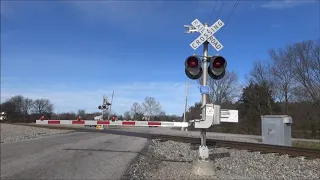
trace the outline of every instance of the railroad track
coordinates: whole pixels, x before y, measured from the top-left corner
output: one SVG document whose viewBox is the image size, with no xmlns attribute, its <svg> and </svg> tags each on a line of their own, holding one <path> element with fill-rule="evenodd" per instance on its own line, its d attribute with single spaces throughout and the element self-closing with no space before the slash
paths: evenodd
<svg viewBox="0 0 320 180">
<path fill-rule="evenodd" d="M 213 139 L 206 139 L 206 146 L 223 147 L 237 149 L 246 150 L 256 152 L 260 152 L 261 154 L 274 153 L 281 155 L 288 155 L 292 157 L 304 157 L 308 159 L 311 159 L 320 158 L 320 150 L 303 148 L 292 147 L 284 146 L 271 145 L 259 143 L 240 142 L 236 141 L 219 140 Z M 200 144 L 200 138 L 189 137 L 173 136 L 161 135 L 157 135 L 159 139 L 176 141 L 189 143 L 194 144 Z"/>
<path fill-rule="evenodd" d="M 259 152 L 263 154 L 270 153 L 275 153 L 281 155 L 288 155 L 291 157 L 304 157 L 310 159 L 320 158 L 320 150 L 303 148 L 292 147 L 272 145 L 265 144 L 259 143 L 253 143 L 233 141 L 221 140 L 211 139 L 207 139 L 206 146 L 222 147 L 245 150 L 256 152 Z M 119 130 L 106 129 L 104 130 L 98 130 L 80 127 L 75 127 L 57 126 L 47 125 L 25 124 L 17 124 L 19 125 L 48 128 L 51 129 L 58 129 L 71 130 L 83 132 L 107 133 L 120 135 L 141 137 L 145 138 L 154 139 L 168 140 L 181 142 L 195 144 L 200 144 L 200 138 L 180 136 L 176 136 L 159 134 L 152 134 L 135 132 L 131 132 Z"/>
</svg>

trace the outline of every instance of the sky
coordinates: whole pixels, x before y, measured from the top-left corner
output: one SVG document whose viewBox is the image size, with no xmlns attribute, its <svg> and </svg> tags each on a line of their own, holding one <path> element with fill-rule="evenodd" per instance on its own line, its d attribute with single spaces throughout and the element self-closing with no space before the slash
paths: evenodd
<svg viewBox="0 0 320 180">
<path fill-rule="evenodd" d="M 130 109 L 131 105 L 135 102 L 142 103 L 146 96 L 153 97 L 160 102 L 164 111 L 168 114 L 182 115 L 184 109 L 186 76 L 184 70 L 184 61 L 189 55 L 196 54 L 202 55 L 202 46 L 194 51 L 189 44 L 201 34 L 184 34 L 184 25 L 189 25 L 196 18 L 210 26 L 219 19 L 227 24 L 213 35 L 221 42 L 224 47 L 219 53 L 209 44 L 209 55 L 220 54 L 228 60 L 228 70 L 236 73 L 240 82 L 244 82 L 245 75 L 249 72 L 254 60 L 268 60 L 268 48 L 281 48 L 287 45 L 305 40 L 314 40 L 319 38 L 320 6 L 319 2 L 306 0 L 292 1 L 241 1 L 228 21 L 229 16 L 236 1 L 150 1 L 42 1 L 16 1 L 1 1 L 1 103 L 15 95 L 22 95 L 31 99 L 42 98 L 48 99 L 55 105 L 55 112 L 66 112 L 84 109 L 88 112 L 96 112 L 101 103 L 103 94 L 110 97 L 114 90 L 113 110 L 117 113 L 122 113 Z M 187 103 L 191 105 L 200 100 L 201 96 L 196 82 L 192 80 Z"/>
</svg>

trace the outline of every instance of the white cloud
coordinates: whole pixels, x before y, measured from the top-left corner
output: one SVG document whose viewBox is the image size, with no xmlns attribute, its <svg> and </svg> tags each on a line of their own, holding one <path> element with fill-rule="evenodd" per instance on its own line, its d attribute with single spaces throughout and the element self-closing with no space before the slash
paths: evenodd
<svg viewBox="0 0 320 180">
<path fill-rule="evenodd" d="M 269 1 L 261 5 L 262 8 L 273 9 L 280 9 L 291 8 L 299 6 L 304 4 L 316 2 L 317 1 L 311 0 L 281 0 L 283 1 L 278 0 L 276 1 Z"/>
<path fill-rule="evenodd" d="M 25 88 L 17 87 L 12 87 L 5 85 L 8 83 L 3 82 L 1 86 L 1 100 L 2 102 L 15 95 L 22 95 L 26 97 L 34 99 L 39 98 L 45 98 L 50 100 L 55 106 L 56 112 L 61 112 L 76 111 L 79 109 L 84 109 L 89 112 L 98 111 L 97 107 L 102 101 L 102 96 L 105 95 L 111 98 L 112 91 L 115 91 L 113 105 L 112 109 L 118 113 L 122 113 L 130 109 L 131 105 L 135 102 L 141 103 L 147 95 L 155 98 L 160 102 L 167 114 L 174 114 L 181 115 L 184 109 L 185 95 L 185 84 L 180 82 L 137 82 L 129 84 L 109 84 L 108 87 L 89 87 L 85 86 L 75 87 L 68 87 L 67 85 L 26 87 Z M 200 94 L 195 83 L 191 87 L 188 104 L 192 105 L 196 101 L 200 101 Z"/>
</svg>

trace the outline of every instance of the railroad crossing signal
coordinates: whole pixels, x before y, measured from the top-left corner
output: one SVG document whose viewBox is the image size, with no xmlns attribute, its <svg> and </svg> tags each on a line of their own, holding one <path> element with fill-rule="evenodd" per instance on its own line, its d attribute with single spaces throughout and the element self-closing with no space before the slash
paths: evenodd
<svg viewBox="0 0 320 180">
<path fill-rule="evenodd" d="M 195 50 L 199 47 L 206 41 L 207 41 L 218 51 L 220 51 L 223 47 L 223 45 L 212 35 L 215 33 L 224 26 L 224 24 L 222 20 L 220 19 L 214 23 L 211 27 L 206 27 L 197 19 L 195 19 L 191 24 L 193 25 L 191 26 L 186 26 L 185 24 L 185 28 L 189 28 L 189 31 L 185 33 L 191 33 L 196 31 L 201 33 L 199 34 L 202 34 L 189 45 Z"/>
<path fill-rule="evenodd" d="M 108 102 L 107 97 L 103 97 L 103 101 L 102 105 L 100 105 L 99 104 L 98 109 L 103 110 L 104 109 L 108 110 L 110 105 L 112 104 Z"/>
<path fill-rule="evenodd" d="M 203 54 L 203 58 L 202 65 L 200 65 L 200 59 L 197 55 L 190 56 L 186 59 L 185 64 L 185 71 L 187 76 L 191 79 L 199 79 L 202 75 L 202 82 L 201 86 L 200 91 L 202 95 L 202 104 L 201 108 L 202 110 L 201 119 L 195 120 L 194 122 L 195 128 L 201 128 L 200 138 L 201 136 L 201 145 L 199 148 L 199 153 L 200 159 L 204 160 L 208 159 L 209 155 L 209 151 L 206 145 L 206 131 L 204 130 L 214 125 L 219 125 L 221 121 L 221 109 L 219 105 L 211 104 L 207 104 L 207 97 L 208 91 L 207 80 L 208 74 L 212 79 L 216 80 L 220 79 L 224 77 L 227 64 L 226 60 L 222 56 L 218 56 L 208 57 L 208 44 L 210 43 L 217 51 L 221 50 L 224 46 L 212 35 L 215 33 L 225 25 L 220 19 L 216 22 L 209 28 L 207 23 L 203 25 L 197 18 L 191 24 L 193 26 L 187 25 L 183 26 L 189 30 L 184 33 L 191 33 L 198 32 L 202 34 L 189 45 L 195 50 L 203 44 L 204 45 Z M 227 118 L 231 122 L 238 122 L 237 112 Z"/>
</svg>

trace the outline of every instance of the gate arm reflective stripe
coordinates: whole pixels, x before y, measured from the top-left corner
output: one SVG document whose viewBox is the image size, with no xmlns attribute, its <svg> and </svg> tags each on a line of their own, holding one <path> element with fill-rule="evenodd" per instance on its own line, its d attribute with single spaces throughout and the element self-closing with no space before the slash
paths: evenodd
<svg viewBox="0 0 320 180">
<path fill-rule="evenodd" d="M 97 120 L 99 121 L 93 120 L 36 120 L 36 124 L 63 125 L 106 125 L 129 126 L 135 126 L 146 127 L 150 126 L 161 127 L 188 127 L 189 123 L 187 122 L 176 122 L 156 121 L 109 121 Z"/>
</svg>

